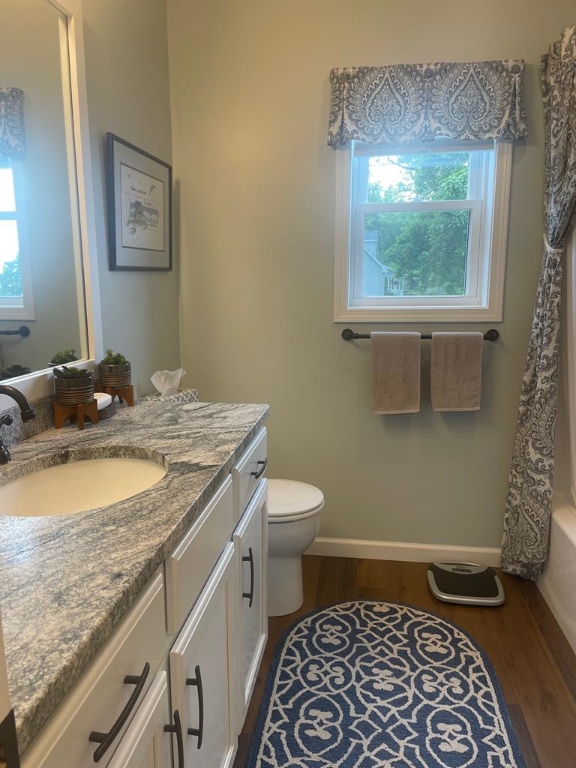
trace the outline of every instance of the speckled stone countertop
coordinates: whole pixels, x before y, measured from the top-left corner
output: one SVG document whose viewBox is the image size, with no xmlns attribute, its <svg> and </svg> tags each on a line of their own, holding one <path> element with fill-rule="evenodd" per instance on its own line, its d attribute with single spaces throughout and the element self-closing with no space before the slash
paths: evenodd
<svg viewBox="0 0 576 768">
<path fill-rule="evenodd" d="M 168 473 L 158 484 L 134 497 L 97 510 L 53 517 L 11 517 L 0 514 L 0 596 L 10 691 L 16 718 L 20 752 L 24 752 L 70 688 L 96 655 L 169 552 L 174 548 L 262 425 L 268 413 L 267 405 L 205 404 L 173 404 L 140 401 L 135 407 L 119 409 L 114 417 L 79 431 L 74 424 L 46 431 L 11 448 L 12 462 L 0 469 L 0 486 L 19 473 L 32 461 L 38 467 L 82 457 L 125 456 L 140 457 L 168 463 Z"/>
</svg>

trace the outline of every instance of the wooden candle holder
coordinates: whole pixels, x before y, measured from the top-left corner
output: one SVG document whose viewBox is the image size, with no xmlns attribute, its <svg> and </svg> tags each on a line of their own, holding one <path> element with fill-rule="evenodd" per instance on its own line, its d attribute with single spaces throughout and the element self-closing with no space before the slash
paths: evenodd
<svg viewBox="0 0 576 768">
<path fill-rule="evenodd" d="M 67 420 L 77 421 L 78 430 L 84 430 L 84 419 L 87 418 L 95 425 L 98 421 L 98 415 L 97 402 L 94 398 L 90 403 L 86 404 L 68 405 L 62 405 L 58 403 L 54 403 L 54 424 L 56 429 L 61 428 Z"/>
<path fill-rule="evenodd" d="M 129 407 L 134 407 L 134 388 L 132 384 L 128 385 L 120 386 L 107 386 L 101 387 L 102 391 L 112 396 L 113 403 L 116 395 L 120 401 L 124 400 Z"/>
</svg>

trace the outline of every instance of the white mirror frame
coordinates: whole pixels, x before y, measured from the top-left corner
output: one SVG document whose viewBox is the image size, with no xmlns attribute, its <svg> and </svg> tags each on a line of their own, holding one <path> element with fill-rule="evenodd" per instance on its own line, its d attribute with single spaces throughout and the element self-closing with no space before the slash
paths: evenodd
<svg viewBox="0 0 576 768">
<path fill-rule="evenodd" d="M 76 177 L 73 181 L 77 186 L 79 231 L 76 236 L 80 244 L 81 256 L 76 266 L 82 269 L 84 286 L 83 295 L 79 295 L 80 309 L 85 308 L 85 320 L 87 343 L 87 367 L 93 367 L 103 353 L 98 274 L 97 245 L 89 131 L 83 33 L 82 8 L 80 0 L 46 0 L 67 18 L 67 26 L 62 25 L 62 34 L 67 36 L 70 65 L 70 84 L 72 103 L 73 142 Z M 3 382 L 19 389 L 30 401 L 53 393 L 53 374 L 47 369 Z M 14 406 L 14 400 L 0 395 L 0 411 Z"/>
</svg>

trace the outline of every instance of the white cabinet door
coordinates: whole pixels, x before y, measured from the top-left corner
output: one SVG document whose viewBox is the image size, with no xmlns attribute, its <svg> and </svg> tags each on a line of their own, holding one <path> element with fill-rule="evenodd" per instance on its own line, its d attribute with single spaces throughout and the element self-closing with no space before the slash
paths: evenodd
<svg viewBox="0 0 576 768">
<path fill-rule="evenodd" d="M 201 594 L 178 636 L 170 652 L 170 672 L 172 707 L 181 713 L 184 741 L 184 768 L 227 768 L 232 764 L 237 744 L 234 726 L 235 719 L 237 667 L 236 660 L 237 570 L 235 545 L 228 543 Z"/>
<path fill-rule="evenodd" d="M 240 577 L 239 644 L 239 657 L 238 662 L 240 683 L 238 687 L 239 699 L 238 710 L 239 714 L 238 731 L 241 730 L 266 645 L 268 630 L 267 603 L 267 480 L 262 480 L 234 533 L 233 539 L 239 553 Z"/>
<path fill-rule="evenodd" d="M 157 672 L 156 677 L 140 706 L 137 713 L 122 740 L 108 768 L 171 768 L 172 764 L 170 741 L 170 732 L 173 728 L 170 724 L 170 707 L 167 675 L 165 671 Z M 178 754 L 176 751 L 174 765 L 178 768 Z M 167 725 L 170 731 L 166 730 Z"/>
</svg>

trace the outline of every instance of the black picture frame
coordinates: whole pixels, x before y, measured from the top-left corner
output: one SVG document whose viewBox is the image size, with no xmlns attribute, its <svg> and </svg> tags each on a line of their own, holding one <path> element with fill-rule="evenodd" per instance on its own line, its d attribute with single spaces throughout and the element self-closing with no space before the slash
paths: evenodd
<svg viewBox="0 0 576 768">
<path fill-rule="evenodd" d="M 109 270 L 152 271 L 171 271 L 172 264 L 172 166 L 113 134 L 108 131 L 105 146 L 105 178 L 108 236 Z"/>
</svg>

